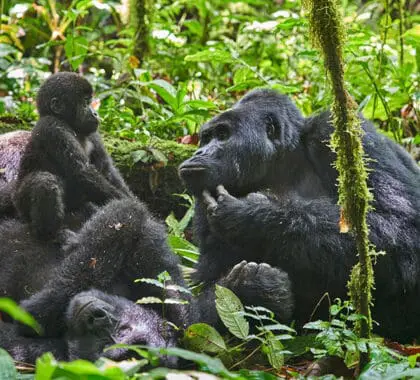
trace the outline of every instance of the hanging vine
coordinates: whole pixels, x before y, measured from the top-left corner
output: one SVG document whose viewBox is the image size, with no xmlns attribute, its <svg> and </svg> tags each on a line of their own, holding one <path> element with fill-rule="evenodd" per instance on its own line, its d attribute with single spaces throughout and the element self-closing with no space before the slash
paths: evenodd
<svg viewBox="0 0 420 380">
<path fill-rule="evenodd" d="M 369 230 L 366 219 L 369 208 L 369 202 L 372 198 L 367 185 L 367 174 L 362 143 L 362 129 L 357 113 L 357 106 L 345 88 L 343 55 L 344 29 L 341 16 L 335 0 L 305 0 L 304 5 L 308 12 L 309 16 L 311 35 L 314 43 L 322 52 L 324 59 L 324 64 L 331 82 L 334 99 L 331 111 L 332 115 L 332 122 L 335 128 L 331 138 L 331 147 L 337 156 L 335 164 L 338 172 L 338 186 L 339 198 L 338 202 L 341 207 L 340 229 L 343 233 L 349 231 L 354 235 L 359 261 L 352 270 L 348 286 L 350 298 L 357 311 L 366 317 L 358 321 L 356 328 L 362 338 L 369 338 L 372 326 L 370 307 L 372 303 L 372 291 L 374 284 L 372 257 L 374 251 L 369 241 Z M 367 354 L 361 353 L 360 366 L 364 365 L 368 359 Z"/>
</svg>

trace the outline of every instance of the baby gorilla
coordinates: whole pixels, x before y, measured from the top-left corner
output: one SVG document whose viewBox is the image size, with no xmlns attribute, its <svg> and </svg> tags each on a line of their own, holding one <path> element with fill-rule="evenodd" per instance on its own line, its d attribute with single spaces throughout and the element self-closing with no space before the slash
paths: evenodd
<svg viewBox="0 0 420 380">
<path fill-rule="evenodd" d="M 107 347 L 116 344 L 126 344 L 162 347 L 174 346 L 176 341 L 173 329 L 158 316 L 156 312 L 147 309 L 124 298 L 107 294 L 97 290 L 91 290 L 77 294 L 71 301 L 66 312 L 66 319 L 68 330 L 66 337 L 61 339 L 45 338 L 29 338 L 19 336 L 14 325 L 6 323 L 0 323 L 0 346 L 8 351 L 15 360 L 27 363 L 34 363 L 39 356 L 46 352 L 52 352 L 56 360 L 66 360 L 83 359 L 94 361 L 101 356 L 107 357 L 113 360 L 123 360 L 134 356 L 135 352 L 124 349 L 114 349 L 103 352 Z M 161 363 L 166 366 L 172 366 L 176 365 L 176 360 L 172 359 L 162 358 Z"/>
<path fill-rule="evenodd" d="M 39 89 L 37 97 L 37 106 L 40 118 L 33 130 L 29 141 L 21 158 L 14 197 L 14 203 L 22 219 L 30 224 L 32 233 L 38 238 L 44 240 L 65 239 L 66 235 L 62 229 L 64 225 L 73 224 L 69 220 L 76 219 L 76 227 L 80 227 L 79 218 L 83 221 L 94 209 L 93 205 L 101 205 L 112 199 L 128 197 L 132 195 L 105 150 L 98 131 L 98 116 L 91 106 L 93 90 L 89 82 L 75 73 L 63 72 L 50 76 Z"/>
</svg>

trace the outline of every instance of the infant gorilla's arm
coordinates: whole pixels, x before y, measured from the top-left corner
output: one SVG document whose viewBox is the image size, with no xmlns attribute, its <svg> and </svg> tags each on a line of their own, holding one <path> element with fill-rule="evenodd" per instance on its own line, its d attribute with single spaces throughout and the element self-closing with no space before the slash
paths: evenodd
<svg viewBox="0 0 420 380">
<path fill-rule="evenodd" d="M 132 192 L 129 189 L 118 170 L 114 166 L 111 158 L 105 150 L 100 134 L 97 132 L 90 135 L 89 139 L 92 143 L 93 149 L 90 155 L 90 160 L 97 169 L 110 183 L 124 194 L 131 197 L 133 196 Z"/>
<path fill-rule="evenodd" d="M 43 146 L 44 152 L 51 160 L 59 173 L 59 177 L 67 180 L 71 185 L 67 185 L 71 189 L 75 189 L 79 193 L 83 192 L 83 197 L 90 201 L 98 204 L 102 204 L 111 199 L 119 198 L 123 198 L 126 194 L 115 186 L 89 161 L 89 157 L 82 148 L 74 133 L 52 117 L 45 117 L 40 120 L 36 134 L 35 139 Z M 98 148 L 99 143 L 95 143 L 96 153 L 102 155 Z M 93 140 L 97 140 L 96 136 Z"/>
</svg>

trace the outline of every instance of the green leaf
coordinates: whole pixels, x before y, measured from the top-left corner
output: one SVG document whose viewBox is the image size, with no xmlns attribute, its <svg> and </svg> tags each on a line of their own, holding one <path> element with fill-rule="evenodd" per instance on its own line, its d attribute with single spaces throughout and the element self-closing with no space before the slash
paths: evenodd
<svg viewBox="0 0 420 380">
<path fill-rule="evenodd" d="M 17 372 L 12 358 L 11 357 L 4 349 L 0 348 L 0 379 L 2 379 L 13 380 L 17 378 Z"/>
<path fill-rule="evenodd" d="M 193 109 L 216 109 L 218 108 L 213 102 L 201 100 L 192 100 L 184 103 L 184 104 L 189 106 Z"/>
<path fill-rule="evenodd" d="M 302 88 L 301 86 L 283 85 L 285 84 L 276 83 L 271 86 L 272 88 L 277 90 L 284 94 L 297 93 L 302 92 Z"/>
<path fill-rule="evenodd" d="M 163 302 L 162 300 L 156 297 L 143 297 L 135 302 L 138 304 L 162 304 Z"/>
<path fill-rule="evenodd" d="M 0 310 L 10 315 L 13 319 L 31 327 L 39 334 L 41 330 L 40 326 L 32 316 L 23 309 L 14 301 L 8 298 L 0 298 Z"/>
<path fill-rule="evenodd" d="M 301 26 L 306 24 L 305 19 L 296 19 L 290 18 L 284 21 L 285 22 L 280 23 L 276 26 L 274 31 L 277 32 L 281 30 L 289 30 L 295 28 L 293 27 Z"/>
<path fill-rule="evenodd" d="M 249 322 L 239 313 L 244 312 L 244 308 L 238 297 L 230 290 L 217 284 L 216 287 L 215 293 L 216 297 L 216 308 L 219 316 L 224 324 L 233 335 L 241 339 L 245 340 L 249 333 Z"/>
<path fill-rule="evenodd" d="M 233 82 L 235 85 L 239 85 L 240 84 L 247 81 L 249 79 L 256 79 L 254 78 L 255 74 L 247 67 L 242 67 L 237 70 L 236 71 L 233 78 Z"/>
<path fill-rule="evenodd" d="M 134 164 L 140 162 L 146 163 L 148 161 L 149 157 L 149 152 L 145 150 L 141 149 L 139 150 L 137 150 L 130 153 L 132 161 Z"/>
<path fill-rule="evenodd" d="M 0 57 L 2 58 L 12 54 L 18 54 L 19 52 L 19 50 L 12 46 L 7 44 L 1 43 L 0 44 Z"/>
<path fill-rule="evenodd" d="M 266 341 L 263 347 L 263 352 L 265 352 L 270 363 L 275 369 L 279 369 L 283 366 L 284 362 L 284 347 L 280 340 L 275 339 L 275 335 L 271 333 L 266 336 Z"/>
<path fill-rule="evenodd" d="M 169 83 L 163 80 L 159 79 L 155 80 L 154 80 L 148 84 L 148 87 L 152 88 L 171 108 L 174 113 L 178 108 L 177 93 L 174 87 Z"/>
<path fill-rule="evenodd" d="M 66 41 L 64 45 L 64 49 L 69 62 L 75 71 L 83 62 L 86 56 L 88 51 L 89 43 L 87 39 L 82 36 L 78 36 L 74 37 L 71 33 L 66 36 Z"/>
<path fill-rule="evenodd" d="M 205 50 L 191 55 L 187 55 L 184 59 L 185 61 L 196 62 L 202 62 L 223 63 L 230 63 L 235 62 L 230 52 L 224 50 L 220 50 L 212 48 L 211 49 Z"/>
<path fill-rule="evenodd" d="M 168 159 L 162 151 L 154 148 L 150 148 L 150 151 L 152 155 L 157 162 L 162 162 L 166 167 L 168 160 Z"/>
<path fill-rule="evenodd" d="M 141 279 L 137 279 L 133 282 L 137 283 L 139 282 L 146 283 L 152 285 L 153 285 L 160 288 L 164 288 L 164 284 L 161 282 L 155 279 L 149 278 L 139 278 Z"/>
<path fill-rule="evenodd" d="M 194 351 L 203 352 L 218 353 L 226 350 L 226 346 L 224 341 L 221 335 L 212 327 L 204 323 L 195 323 L 197 324 L 190 325 L 185 332 L 183 341 L 187 348 Z"/>
<path fill-rule="evenodd" d="M 213 358 L 207 355 L 201 353 L 197 353 L 183 349 L 174 347 L 168 348 L 163 348 L 147 347 L 148 351 L 158 355 L 168 355 L 175 356 L 179 357 L 183 359 L 192 361 L 198 364 L 200 368 L 204 368 L 208 371 L 214 374 L 219 375 L 225 378 L 230 379 L 241 377 L 237 375 L 228 371 L 221 361 L 221 360 L 217 358 Z"/>
<path fill-rule="evenodd" d="M 173 235 L 168 236 L 168 243 L 172 250 L 178 255 L 187 260 L 191 262 L 196 263 L 198 260 L 199 255 L 198 248 L 191 243 L 181 237 Z"/>
</svg>

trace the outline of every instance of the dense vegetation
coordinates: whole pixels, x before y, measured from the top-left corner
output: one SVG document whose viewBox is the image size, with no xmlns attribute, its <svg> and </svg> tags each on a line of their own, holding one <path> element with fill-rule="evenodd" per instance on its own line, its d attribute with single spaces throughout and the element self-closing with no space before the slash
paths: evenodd
<svg viewBox="0 0 420 380">
<path fill-rule="evenodd" d="M 300 2 L 295 0 L 194 1 L 142 0 L 123 2 L 88 0 L 26 2 L 1 0 L 2 20 L 0 35 L 0 125 L 11 125 L 15 128 L 33 124 L 36 119 L 34 96 L 39 85 L 48 74 L 59 69 L 82 72 L 95 87 L 103 131 L 115 137 L 146 144 L 147 149 L 135 151 L 134 161 L 166 163 L 168 159 L 152 142 L 157 138 L 196 145 L 198 127 L 212 115 L 229 107 L 248 90 L 260 86 L 268 86 L 290 95 L 306 116 L 332 105 L 333 101 L 320 53 L 312 45 L 309 36 L 309 22 Z M 224 337 L 208 326 L 200 324 L 185 331 L 184 344 L 190 351 L 172 349 L 173 354 L 195 362 L 200 369 L 227 378 L 268 378 L 281 375 L 300 377 L 307 371 L 312 358 L 335 358 L 320 367 L 339 376 L 352 376 L 360 354 L 370 348 L 370 362 L 362 371 L 359 378 L 419 378 L 420 374 L 416 361 L 420 354 L 420 348 L 392 345 L 393 351 L 380 338 L 362 339 L 355 334 L 352 324 L 360 318 L 347 301 L 332 300 L 330 321 L 311 322 L 307 327 L 319 333 L 297 336 L 292 328 L 276 323 L 269 311 L 261 308 L 243 308 L 239 300 L 223 287 L 217 293 L 218 311 L 230 334 Z M 341 5 L 347 36 L 344 47 L 346 86 L 366 117 L 374 121 L 382 132 L 403 145 L 419 159 L 420 134 L 419 113 L 420 30 L 418 5 L 411 0 L 351 1 L 342 0 Z M 58 363 L 48 354 L 37 362 L 37 378 L 93 378 L 114 379 L 138 377 L 162 378 L 167 370 L 155 369 L 143 375 L 133 375 L 146 363 L 142 361 L 115 363 L 104 361 L 93 364 L 86 362 Z M 167 219 L 172 247 L 182 258 L 187 272 L 197 258 L 197 249 L 183 238 L 192 214 L 190 207 L 180 222 L 171 214 Z M 0 352 L 0 370 L 14 379 L 17 375 L 13 364 L 5 353 Z M 153 363 L 157 350 L 141 351 L 136 351 Z M 249 320 L 257 320 L 257 331 L 250 331 Z M 191 205 L 191 198 L 183 194 L 179 202 Z M 155 284 L 164 288 L 164 280 Z"/>
</svg>

